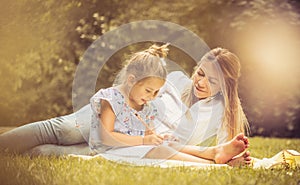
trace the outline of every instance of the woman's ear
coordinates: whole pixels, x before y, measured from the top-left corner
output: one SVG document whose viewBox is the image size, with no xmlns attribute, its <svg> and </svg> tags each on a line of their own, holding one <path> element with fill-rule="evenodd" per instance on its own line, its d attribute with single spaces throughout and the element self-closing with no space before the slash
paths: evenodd
<svg viewBox="0 0 300 185">
<path fill-rule="evenodd" d="M 135 76 L 131 74 L 130 74 L 127 79 L 127 83 L 129 86 L 133 86 L 135 83 Z"/>
</svg>

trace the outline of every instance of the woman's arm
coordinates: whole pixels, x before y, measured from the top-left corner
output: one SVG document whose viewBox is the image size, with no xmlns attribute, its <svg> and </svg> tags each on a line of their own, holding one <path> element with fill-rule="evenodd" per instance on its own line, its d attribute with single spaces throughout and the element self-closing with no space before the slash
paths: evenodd
<svg viewBox="0 0 300 185">
<path fill-rule="evenodd" d="M 161 137 L 155 134 L 148 135 L 144 137 L 140 136 L 132 136 L 116 132 L 114 132 L 114 128 L 115 120 L 116 118 L 111 106 L 108 101 L 104 100 L 101 100 L 100 124 L 100 133 L 103 144 L 110 146 L 131 146 L 147 144 L 160 144 L 162 139 Z"/>
</svg>

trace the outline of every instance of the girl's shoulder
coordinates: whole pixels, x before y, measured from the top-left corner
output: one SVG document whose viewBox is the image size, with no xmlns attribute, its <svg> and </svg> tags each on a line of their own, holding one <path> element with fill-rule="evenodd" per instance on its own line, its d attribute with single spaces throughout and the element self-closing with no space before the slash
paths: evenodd
<svg viewBox="0 0 300 185">
<path fill-rule="evenodd" d="M 110 102 L 110 101 L 114 100 L 112 101 L 120 100 L 124 101 L 124 97 L 118 89 L 114 87 L 109 87 L 111 88 L 100 89 L 93 97 L 93 98 L 104 99 Z"/>
<path fill-rule="evenodd" d="M 125 104 L 125 99 L 124 97 L 118 89 L 114 87 L 109 87 L 111 88 L 101 89 L 91 98 L 90 102 L 92 106 L 93 107 L 94 107 L 98 110 L 102 109 L 101 108 L 101 103 L 100 105 L 101 100 L 106 100 L 111 106 L 114 112 L 117 114 Z"/>
</svg>

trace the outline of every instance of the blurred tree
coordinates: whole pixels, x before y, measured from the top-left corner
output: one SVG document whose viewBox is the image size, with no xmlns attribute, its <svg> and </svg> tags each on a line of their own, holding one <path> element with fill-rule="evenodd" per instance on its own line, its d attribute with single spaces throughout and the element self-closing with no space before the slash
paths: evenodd
<svg viewBox="0 0 300 185">
<path fill-rule="evenodd" d="M 71 94 L 73 77 L 76 66 L 88 45 L 82 39 L 75 30 L 81 19 L 85 17 L 89 17 L 93 12 L 97 11 L 104 15 L 107 9 L 115 10 L 114 6 L 122 5 L 113 1 L 70 1 L 62 2 L 53 0 L 45 1 L 21 0 L 17 2 L 1 2 L 1 45 L 0 51 L 1 57 L 0 62 L 2 65 L 0 74 L 5 78 L 0 84 L 2 91 L 0 94 L 2 100 L 1 107 L 1 115 L 12 115 L 1 117 L 1 125 L 19 125 L 24 123 L 66 114 L 72 112 Z"/>
</svg>

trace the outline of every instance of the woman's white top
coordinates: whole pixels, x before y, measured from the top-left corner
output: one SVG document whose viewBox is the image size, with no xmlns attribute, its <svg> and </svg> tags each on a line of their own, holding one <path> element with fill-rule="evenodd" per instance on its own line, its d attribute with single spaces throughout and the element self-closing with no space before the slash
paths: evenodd
<svg viewBox="0 0 300 185">
<path fill-rule="evenodd" d="M 170 133 L 179 138 L 181 144 L 185 144 L 196 145 L 215 137 L 218 144 L 226 142 L 228 135 L 227 131 L 221 128 L 224 108 L 223 98 L 220 93 L 212 97 L 198 101 L 189 108 L 181 100 L 181 95 L 185 88 L 193 82 L 181 71 L 170 72 L 167 78 L 167 81 L 161 90 L 159 97 L 155 100 L 153 102 L 157 108 L 159 113 L 158 119 L 160 120 L 160 124 L 155 126 L 157 133 Z"/>
</svg>

